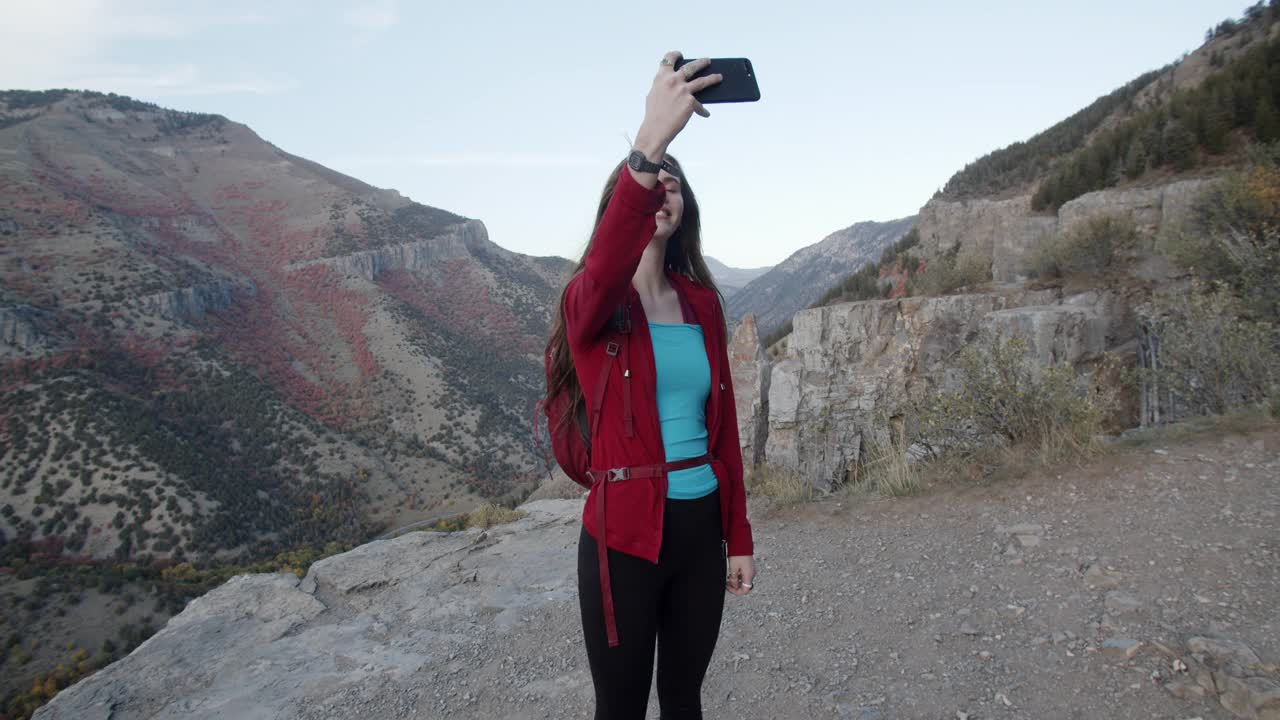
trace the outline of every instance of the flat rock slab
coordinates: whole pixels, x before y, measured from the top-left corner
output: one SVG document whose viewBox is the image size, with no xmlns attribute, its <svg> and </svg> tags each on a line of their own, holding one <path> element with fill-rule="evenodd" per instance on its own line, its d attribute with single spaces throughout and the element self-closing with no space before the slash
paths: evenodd
<svg viewBox="0 0 1280 720">
<path fill-rule="evenodd" d="M 529 516 L 511 524 L 456 533 L 414 532 L 392 539 L 372 542 L 314 563 L 304 581 L 291 574 L 241 574 L 194 601 L 131 654 L 64 691 L 34 715 L 42 720 L 121 720 L 129 718 L 221 718 L 244 720 L 293 717 L 301 699 L 327 695 L 376 677 L 401 677 L 445 664 L 452 658 L 441 654 L 453 634 L 480 620 L 499 631 L 516 625 L 524 611 L 576 596 L 576 547 L 582 508 L 581 500 L 544 500 L 522 506 Z"/>
</svg>

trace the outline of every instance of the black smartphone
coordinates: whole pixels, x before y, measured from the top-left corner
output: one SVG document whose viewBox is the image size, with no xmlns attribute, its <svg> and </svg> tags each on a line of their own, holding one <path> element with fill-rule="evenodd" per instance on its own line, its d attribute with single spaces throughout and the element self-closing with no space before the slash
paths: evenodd
<svg viewBox="0 0 1280 720">
<path fill-rule="evenodd" d="M 756 77 L 750 60 L 743 58 L 712 58 L 709 65 L 693 77 L 696 78 L 711 74 L 720 74 L 724 77 L 721 82 L 695 93 L 694 97 L 704 104 L 717 103 L 752 102 L 759 100 L 761 96 Z M 675 63 L 674 67 L 677 71 L 694 59 L 682 58 Z"/>
</svg>

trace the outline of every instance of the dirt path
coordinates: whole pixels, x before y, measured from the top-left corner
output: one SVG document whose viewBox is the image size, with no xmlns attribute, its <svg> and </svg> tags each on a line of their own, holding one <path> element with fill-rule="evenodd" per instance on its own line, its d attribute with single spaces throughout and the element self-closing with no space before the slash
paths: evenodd
<svg viewBox="0 0 1280 720">
<path fill-rule="evenodd" d="M 729 598 L 720 641 L 703 691 L 708 718 L 853 718 L 860 720 L 903 718 L 1231 718 L 1212 695 L 1197 698 L 1199 666 L 1186 648 L 1191 636 L 1246 642 L 1272 668 L 1255 671 L 1273 678 L 1280 649 L 1280 428 L 1250 433 L 1130 449 L 1043 476 L 993 486 L 943 489 L 912 499 L 836 498 L 753 515 L 761 575 L 751 599 Z M 444 666 L 392 684 L 371 684 L 299 711 L 302 717 L 342 717 L 591 718 L 592 690 L 583 655 L 576 600 L 545 605 L 510 633 L 481 632 Z M 1191 662 L 1189 673 L 1175 668 L 1176 658 Z M 650 701 L 649 718 L 658 718 L 656 696 Z"/>
</svg>

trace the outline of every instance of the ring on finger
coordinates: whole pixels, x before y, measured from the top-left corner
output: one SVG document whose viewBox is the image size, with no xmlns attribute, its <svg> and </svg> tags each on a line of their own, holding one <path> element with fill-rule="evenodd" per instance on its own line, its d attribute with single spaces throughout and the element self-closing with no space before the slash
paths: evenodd
<svg viewBox="0 0 1280 720">
<path fill-rule="evenodd" d="M 665 57 L 660 61 L 660 65 L 665 66 L 669 66 L 674 64 L 673 60 L 667 57 Z"/>
</svg>

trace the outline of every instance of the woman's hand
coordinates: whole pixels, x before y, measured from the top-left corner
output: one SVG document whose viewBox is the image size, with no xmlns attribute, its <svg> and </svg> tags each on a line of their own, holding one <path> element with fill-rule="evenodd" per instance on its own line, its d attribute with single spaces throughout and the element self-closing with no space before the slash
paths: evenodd
<svg viewBox="0 0 1280 720">
<path fill-rule="evenodd" d="M 685 126 L 694 112 L 708 118 L 710 114 L 693 94 L 722 81 L 722 74 L 713 74 L 692 80 L 688 80 L 709 65 L 708 57 L 693 61 L 683 66 L 679 72 L 674 70 L 674 65 L 683 55 L 677 51 L 671 51 L 664 56 L 647 97 L 645 117 L 637 134 L 635 148 L 643 152 L 651 162 L 660 163 L 664 158 L 668 146 Z M 657 180 L 650 174 L 652 182 L 646 185 L 651 187 Z"/>
<path fill-rule="evenodd" d="M 726 590 L 736 595 L 745 596 L 751 592 L 756 574 L 753 556 L 729 556 L 729 573 L 726 583 Z"/>
</svg>

